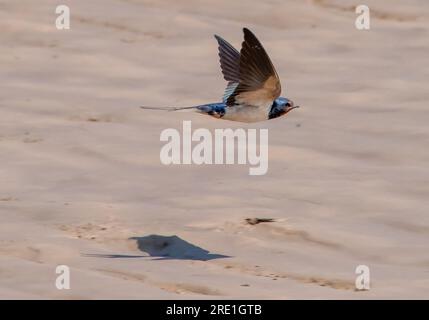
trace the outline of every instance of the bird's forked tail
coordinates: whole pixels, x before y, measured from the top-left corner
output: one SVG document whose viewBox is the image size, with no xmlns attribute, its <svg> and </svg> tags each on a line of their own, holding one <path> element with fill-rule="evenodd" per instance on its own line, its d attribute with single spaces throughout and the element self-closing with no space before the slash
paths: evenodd
<svg viewBox="0 0 429 320">
<path fill-rule="evenodd" d="M 148 110 L 152 110 L 169 111 L 177 111 L 189 109 L 199 109 L 197 108 L 201 106 L 180 107 L 158 107 L 144 106 L 140 106 L 140 108 Z"/>
</svg>

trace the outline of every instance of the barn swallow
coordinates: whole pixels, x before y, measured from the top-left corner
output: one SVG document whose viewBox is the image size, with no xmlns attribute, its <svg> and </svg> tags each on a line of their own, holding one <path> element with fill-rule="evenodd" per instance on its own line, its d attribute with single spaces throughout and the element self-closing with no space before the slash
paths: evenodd
<svg viewBox="0 0 429 320">
<path fill-rule="evenodd" d="M 218 45 L 220 64 L 224 79 L 228 82 L 227 86 L 225 90 L 222 102 L 206 104 L 188 107 L 177 107 L 157 108 L 142 106 L 143 109 L 157 109 L 173 111 L 188 109 L 194 109 L 199 112 L 221 119 L 243 122 L 255 122 L 273 119 L 285 115 L 293 109 L 300 107 L 294 105 L 293 101 L 284 97 L 280 97 L 281 89 L 280 79 L 268 55 L 262 45 L 253 33 L 249 29 L 243 28 L 244 39 L 240 53 L 225 40 L 219 36 L 215 35 Z"/>
</svg>

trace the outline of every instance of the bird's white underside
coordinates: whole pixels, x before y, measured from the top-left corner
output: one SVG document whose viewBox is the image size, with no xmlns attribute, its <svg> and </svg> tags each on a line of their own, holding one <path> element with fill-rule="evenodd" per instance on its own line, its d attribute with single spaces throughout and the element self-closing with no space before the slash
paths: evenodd
<svg viewBox="0 0 429 320">
<path fill-rule="evenodd" d="M 251 106 L 240 105 L 226 108 L 226 112 L 222 119 L 227 120 L 245 122 L 254 122 L 263 121 L 268 119 L 268 115 L 272 105 L 272 103 L 262 106 L 257 107 Z"/>
</svg>

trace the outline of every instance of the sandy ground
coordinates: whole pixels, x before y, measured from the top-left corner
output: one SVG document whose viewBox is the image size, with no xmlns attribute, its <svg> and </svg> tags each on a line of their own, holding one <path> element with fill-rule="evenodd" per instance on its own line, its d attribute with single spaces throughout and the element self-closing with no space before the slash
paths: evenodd
<svg viewBox="0 0 429 320">
<path fill-rule="evenodd" d="M 371 31 L 357 31 L 354 26 L 354 1 L 229 1 L 159 1 L 127 0 L 61 1 L 71 7 L 71 31 L 59 31 L 54 26 L 56 1 L 0 1 L 1 84 L 0 114 L 0 298 L 173 298 L 277 298 L 286 299 L 307 298 L 429 298 L 429 116 L 428 112 L 429 46 L 429 3 L 425 0 L 401 1 L 365 1 L 371 10 Z M 139 110 L 138 105 L 189 105 L 219 101 L 225 85 L 220 72 L 214 33 L 220 34 L 239 48 L 244 25 L 252 29 L 265 45 L 283 82 L 283 93 L 304 107 L 283 118 L 256 124 L 232 123 L 188 112 L 168 113 Z M 248 176 L 248 166 L 165 166 L 160 163 L 160 132 L 166 128 L 182 128 L 182 120 L 192 120 L 193 128 L 269 128 L 269 172 L 264 176 Z M 371 291 L 355 292 L 355 267 L 362 264 L 370 267 Z M 71 270 L 71 290 L 55 289 L 56 265 L 68 265 Z M 245 218 L 273 218 L 275 222 L 246 225 Z"/>
</svg>

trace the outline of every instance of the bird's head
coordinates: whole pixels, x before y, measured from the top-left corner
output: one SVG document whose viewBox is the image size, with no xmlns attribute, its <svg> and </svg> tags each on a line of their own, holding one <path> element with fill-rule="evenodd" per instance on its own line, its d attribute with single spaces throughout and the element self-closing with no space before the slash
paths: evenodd
<svg viewBox="0 0 429 320">
<path fill-rule="evenodd" d="M 292 110 L 296 108 L 299 108 L 299 106 L 295 106 L 294 102 L 288 98 L 280 97 L 276 99 L 276 102 L 278 106 L 282 107 L 284 113 L 282 114 L 285 114 Z"/>
</svg>

